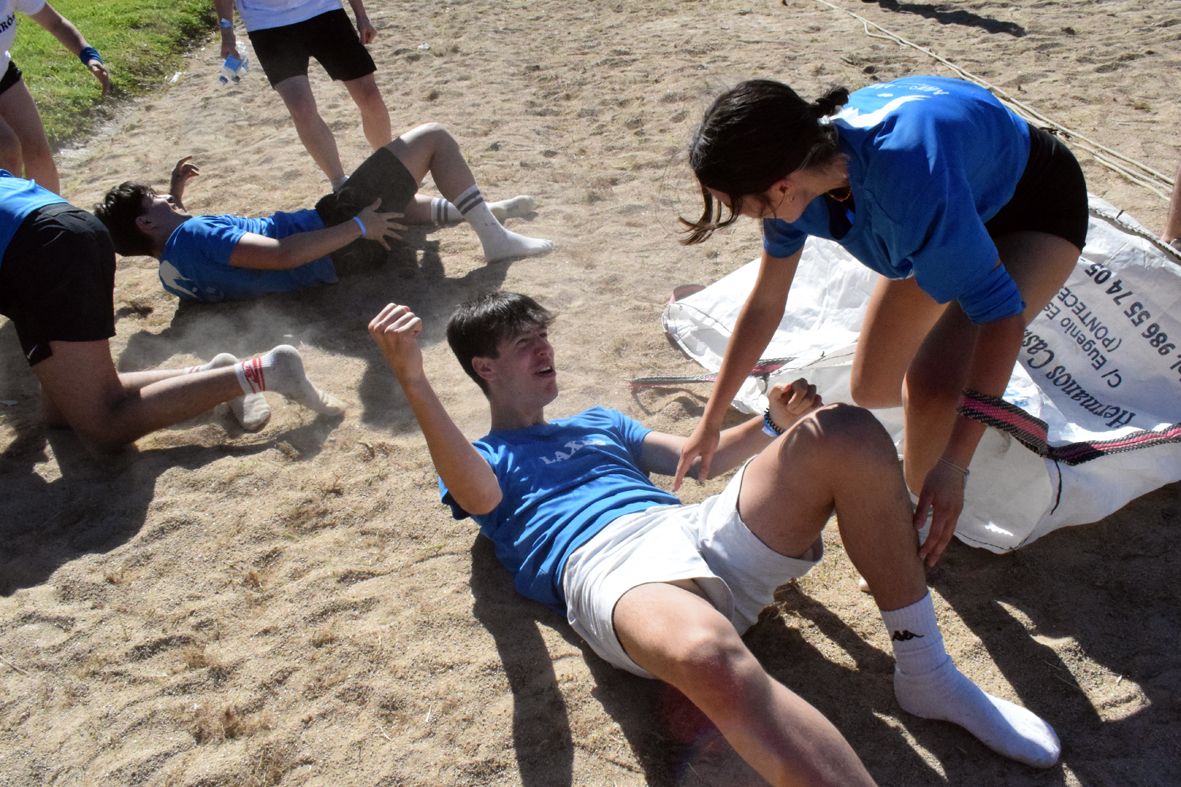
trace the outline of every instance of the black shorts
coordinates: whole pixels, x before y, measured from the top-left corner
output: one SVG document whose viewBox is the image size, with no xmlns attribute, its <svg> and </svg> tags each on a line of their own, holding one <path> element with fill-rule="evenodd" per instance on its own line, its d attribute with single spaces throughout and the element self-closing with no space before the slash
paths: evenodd
<svg viewBox="0 0 1181 787">
<path fill-rule="evenodd" d="M 1081 168 L 1070 150 L 1059 139 L 1042 129 L 1030 125 L 1030 151 L 1028 163 L 1011 199 L 985 226 L 991 237 L 995 239 L 1007 234 L 1024 231 L 1042 232 L 1066 239 L 1081 250 L 1084 246 L 1089 222 L 1087 188 Z"/>
<path fill-rule="evenodd" d="M 20 81 L 22 75 L 20 70 L 15 64 L 15 62 L 10 60 L 9 65 L 2 78 L 0 78 L 0 94 L 2 94 Z"/>
<path fill-rule="evenodd" d="M 21 223 L 0 262 L 0 313 L 12 320 L 30 367 L 51 356 L 49 341 L 94 341 L 108 339 L 115 335 L 113 302 L 115 255 L 110 236 L 102 223 L 89 213 L 66 203 L 57 203 L 37 209 Z"/>
<path fill-rule="evenodd" d="M 318 201 L 315 207 L 326 226 L 332 226 L 349 220 L 377 199 L 381 200 L 380 210 L 399 212 L 403 210 L 418 190 L 418 183 L 400 160 L 387 147 L 382 147 L 369 156 L 351 175 L 339 192 L 325 196 Z"/>
<path fill-rule="evenodd" d="M 334 81 L 350 81 L 372 73 L 376 70 L 375 62 L 359 39 L 351 21 L 343 9 L 319 15 L 295 24 L 248 32 L 256 56 L 272 87 L 288 78 L 308 75 L 309 58 L 315 58 Z"/>
</svg>

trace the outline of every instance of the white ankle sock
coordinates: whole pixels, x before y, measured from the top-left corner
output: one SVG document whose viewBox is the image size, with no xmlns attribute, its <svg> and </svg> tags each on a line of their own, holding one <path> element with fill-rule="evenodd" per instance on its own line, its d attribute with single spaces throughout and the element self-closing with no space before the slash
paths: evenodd
<svg viewBox="0 0 1181 787">
<path fill-rule="evenodd" d="M 338 193 L 348 180 L 349 176 L 347 175 L 343 175 L 338 177 L 330 179 L 331 188 L 333 193 Z"/>
<path fill-rule="evenodd" d="M 259 393 L 268 390 L 278 393 L 319 413 L 327 415 L 336 415 L 344 410 L 344 405 L 334 397 L 317 389 L 308 379 L 304 370 L 301 357 L 296 349 L 288 345 L 279 345 L 267 353 L 239 362 L 235 368 L 240 385 L 245 393 Z"/>
<path fill-rule="evenodd" d="M 1035 714 L 1017 705 L 984 692 L 957 669 L 945 651 L 929 593 L 922 600 L 901 609 L 880 612 L 890 634 L 896 660 L 894 683 L 896 697 L 904 710 L 920 717 L 948 721 L 961 726 L 999 754 L 1036 767 L 1048 768 L 1057 762 L 1060 752 L 1060 743 L 1052 727 Z"/>
<path fill-rule="evenodd" d="M 496 219 L 477 186 L 473 185 L 456 198 L 455 204 L 466 220 L 477 234 L 482 244 L 486 260 L 492 262 L 517 257 L 535 256 L 547 253 L 553 249 L 552 241 L 527 237 L 507 230 Z"/>
<path fill-rule="evenodd" d="M 495 218 L 501 223 L 510 218 L 520 218 L 528 215 L 536 210 L 536 201 L 529 195 L 519 195 L 509 199 L 488 203 L 489 208 Z M 461 223 L 464 219 L 458 208 L 443 197 L 436 197 L 431 200 L 432 223 L 436 226 L 451 226 Z"/>
<path fill-rule="evenodd" d="M 937 669 L 948 658 L 934 612 L 931 596 L 929 592 L 921 599 L 908 606 L 895 610 L 881 610 L 880 613 L 890 635 L 898 670 L 911 675 L 925 674 Z"/>
<path fill-rule="evenodd" d="M 252 393 L 229 400 L 227 404 L 232 415 L 242 428 L 249 432 L 255 432 L 261 429 L 269 420 L 271 413 L 268 405 L 261 393 Z M 188 373 L 203 371 L 238 364 L 238 358 L 229 353 L 220 353 L 206 364 L 194 366 L 188 369 Z"/>
</svg>

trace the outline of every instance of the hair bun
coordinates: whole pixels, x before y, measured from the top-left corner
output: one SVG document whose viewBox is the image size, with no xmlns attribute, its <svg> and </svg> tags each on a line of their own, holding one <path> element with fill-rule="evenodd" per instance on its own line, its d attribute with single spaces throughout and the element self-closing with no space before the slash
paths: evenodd
<svg viewBox="0 0 1181 787">
<path fill-rule="evenodd" d="M 834 115 L 840 107 L 847 103 L 849 98 L 848 88 L 838 87 L 829 90 L 809 106 L 815 119 L 825 118 Z"/>
</svg>

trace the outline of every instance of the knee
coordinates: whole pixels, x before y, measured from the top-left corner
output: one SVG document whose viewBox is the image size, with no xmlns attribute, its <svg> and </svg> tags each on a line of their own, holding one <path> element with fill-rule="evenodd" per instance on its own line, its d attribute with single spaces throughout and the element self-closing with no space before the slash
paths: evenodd
<svg viewBox="0 0 1181 787">
<path fill-rule="evenodd" d="M 921 417 L 925 414 L 932 414 L 945 412 L 955 407 L 962 392 L 962 388 L 958 379 L 949 379 L 948 375 L 933 374 L 933 370 L 915 369 L 907 377 L 904 398 L 904 403 L 910 415 Z"/>
<path fill-rule="evenodd" d="M 370 79 L 359 83 L 353 93 L 355 101 L 363 110 L 374 111 L 388 112 L 379 88 L 374 80 Z"/>
<path fill-rule="evenodd" d="M 432 121 L 415 127 L 407 136 L 412 136 L 429 140 L 432 146 L 437 149 L 446 146 L 452 146 L 457 147 L 458 143 L 444 124 Z"/>
<path fill-rule="evenodd" d="M 71 424 L 71 429 L 91 452 L 97 454 L 111 454 L 119 452 L 135 440 L 135 436 L 126 434 L 125 430 L 113 424 L 79 425 Z"/>
<path fill-rule="evenodd" d="M 23 166 L 25 158 L 19 139 L 14 135 L 0 134 L 0 166 L 19 177 L 23 176 L 24 171 Z"/>
<path fill-rule="evenodd" d="M 44 136 L 21 140 L 19 147 L 21 152 L 21 156 L 27 164 L 31 163 L 36 164 L 48 161 L 52 161 L 52 152 L 46 139 Z"/>
<path fill-rule="evenodd" d="M 133 442 L 143 433 L 128 416 L 126 408 L 127 399 L 110 397 L 100 404 L 81 413 L 75 412 L 68 417 L 61 417 L 63 425 L 67 426 L 93 454 L 109 454 L 118 452 Z"/>
<path fill-rule="evenodd" d="M 818 410 L 809 417 L 814 419 L 818 427 L 820 448 L 843 463 L 851 456 L 863 457 L 878 452 L 896 462 L 896 453 L 891 439 L 880 421 L 868 410 L 863 407 L 839 403 Z"/>
<path fill-rule="evenodd" d="M 313 94 L 309 91 L 293 91 L 282 94 L 289 113 L 295 122 L 302 122 L 320 120 L 317 103 Z"/>
<path fill-rule="evenodd" d="M 698 626 L 681 631 L 676 641 L 668 644 L 663 673 L 660 677 L 703 704 L 712 705 L 719 701 L 736 698 L 751 669 L 761 670 L 761 667 L 733 629 L 726 625 Z"/>
<path fill-rule="evenodd" d="M 901 380 L 888 380 L 860 373 L 855 371 L 850 380 L 850 392 L 852 400 L 859 406 L 874 409 L 879 409 L 899 406 L 901 402 Z"/>
</svg>

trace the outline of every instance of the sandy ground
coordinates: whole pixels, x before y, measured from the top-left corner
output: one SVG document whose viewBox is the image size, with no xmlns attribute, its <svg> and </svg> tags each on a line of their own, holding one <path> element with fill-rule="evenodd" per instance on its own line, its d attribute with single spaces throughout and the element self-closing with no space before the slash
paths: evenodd
<svg viewBox="0 0 1181 787">
<path fill-rule="evenodd" d="M 700 247 L 679 247 L 674 219 L 697 208 L 683 149 L 708 99 L 751 75 L 785 78 L 804 93 L 914 73 L 950 73 L 924 52 L 868 35 L 855 18 L 818 0 L 568 2 L 368 0 L 380 37 L 372 49 L 396 129 L 441 120 L 457 134 L 485 191 L 493 197 L 534 193 L 541 209 L 513 228 L 557 241 L 560 250 L 542 259 L 484 266 L 475 237 L 463 227 L 410 235 L 385 266 L 347 272 L 338 285 L 256 303 L 182 308 L 160 289 L 152 260 L 122 259 L 117 281 L 118 334 L 112 346 L 121 369 L 197 363 L 223 350 L 245 355 L 285 341 L 301 347 L 312 376 L 350 405 L 343 418 L 321 419 L 273 397 L 273 421 L 261 434 L 243 434 L 223 410 L 146 438 L 120 457 L 96 463 L 71 436 L 44 430 L 11 325 L 0 322 L 0 751 L 0 784 L 744 784 L 759 780 L 676 692 L 613 670 L 582 647 L 561 618 L 519 597 L 470 522 L 454 521 L 438 503 L 431 464 L 404 400 L 364 332 L 365 323 L 387 300 L 408 303 L 426 320 L 425 362 L 456 419 L 472 438 L 487 429 L 486 405 L 441 343 L 442 324 L 454 305 L 479 291 L 503 286 L 533 294 L 562 315 L 553 331 L 564 393 L 551 416 L 605 402 L 671 432 L 690 430 L 708 392 L 700 387 L 628 392 L 631 376 L 696 372 L 663 338 L 658 315 L 674 284 L 712 281 L 758 254 L 757 227 L 750 221 Z M 1181 590 L 1181 489 L 1172 484 L 1095 525 L 1058 533 L 1003 559 L 956 544 L 930 577 L 950 650 L 964 670 L 987 689 L 1025 704 L 1054 723 L 1064 744 L 1062 765 L 1043 773 L 1001 760 L 959 729 L 906 716 L 892 700 L 890 644 L 833 531 L 826 564 L 782 595 L 746 639 L 771 672 L 833 719 L 882 784 L 1165 784 L 1181 782 Z M 1177 73 L 1181 73 L 1181 3 L 1134 0 L 1022 0 L 898 5 L 832 0 L 1002 87 L 1063 125 L 1170 175 L 1181 156 Z M 187 194 L 193 211 L 255 213 L 310 206 L 326 187 L 259 70 L 234 89 L 216 84 L 216 49 L 197 50 L 173 83 L 122 111 L 118 122 L 60 158 L 65 195 L 84 207 L 125 177 L 165 184 L 176 157 L 192 153 L 204 172 Z M 1079 152 L 1091 189 L 1155 228 L 1163 221 L 1165 201 Z M 368 153 L 346 92 L 316 72 L 313 85 L 349 168 Z M 687 489 L 691 501 L 718 489 L 717 482 Z"/>
</svg>

